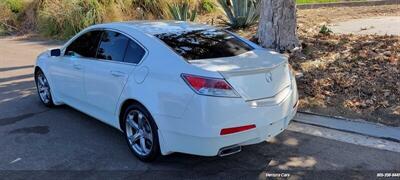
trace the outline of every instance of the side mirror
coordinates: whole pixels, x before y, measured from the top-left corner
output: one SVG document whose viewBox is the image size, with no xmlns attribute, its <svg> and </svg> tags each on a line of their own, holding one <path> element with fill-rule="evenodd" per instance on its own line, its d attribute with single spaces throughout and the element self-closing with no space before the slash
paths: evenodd
<svg viewBox="0 0 400 180">
<path fill-rule="evenodd" d="M 54 57 L 57 57 L 61 55 L 61 50 L 59 49 L 53 49 L 50 51 L 50 55 Z"/>
</svg>

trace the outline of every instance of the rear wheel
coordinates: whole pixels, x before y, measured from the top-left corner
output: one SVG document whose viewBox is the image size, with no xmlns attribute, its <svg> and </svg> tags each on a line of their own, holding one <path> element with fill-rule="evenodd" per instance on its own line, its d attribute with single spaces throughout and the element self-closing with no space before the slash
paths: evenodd
<svg viewBox="0 0 400 180">
<path fill-rule="evenodd" d="M 156 125 L 149 112 L 142 106 L 134 104 L 127 107 L 125 111 L 124 118 L 124 130 L 126 139 L 130 149 L 134 153 L 136 157 L 143 161 L 151 161 L 155 159 L 159 156 L 160 152 L 158 134 Z"/>
<path fill-rule="evenodd" d="M 38 94 L 40 99 L 45 106 L 50 107 L 54 106 L 54 105 L 50 89 L 50 86 L 48 81 L 44 74 L 41 70 L 38 70 L 35 74 L 35 80 Z"/>
</svg>

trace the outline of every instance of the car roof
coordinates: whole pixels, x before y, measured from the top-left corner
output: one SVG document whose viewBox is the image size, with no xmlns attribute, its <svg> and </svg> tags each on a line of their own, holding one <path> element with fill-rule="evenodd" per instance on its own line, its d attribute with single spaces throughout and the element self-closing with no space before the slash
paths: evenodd
<svg viewBox="0 0 400 180">
<path fill-rule="evenodd" d="M 110 23 L 110 25 L 114 24 L 125 25 L 136 29 L 144 33 L 154 35 L 168 33 L 178 33 L 192 31 L 200 30 L 215 29 L 215 27 L 209 25 L 182 21 L 171 21 L 165 20 L 167 21 L 130 21 L 124 22 Z"/>
</svg>

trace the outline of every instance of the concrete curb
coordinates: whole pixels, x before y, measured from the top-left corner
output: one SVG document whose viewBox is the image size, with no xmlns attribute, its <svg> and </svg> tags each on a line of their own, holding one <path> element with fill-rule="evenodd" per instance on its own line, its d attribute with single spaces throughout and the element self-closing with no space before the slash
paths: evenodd
<svg viewBox="0 0 400 180">
<path fill-rule="evenodd" d="M 325 3 L 307 4 L 303 4 L 297 5 L 297 8 L 300 9 L 313 9 L 327 7 L 347 7 L 364 6 L 368 6 L 387 5 L 391 5 L 396 4 L 400 5 L 400 0 L 371 0 L 369 1 L 361 1 L 343 2 Z"/>
<path fill-rule="evenodd" d="M 333 129 L 341 131 L 349 132 L 367 136 L 369 136 L 383 139 L 396 142 L 400 142 L 400 127 L 393 127 L 385 126 L 380 124 L 376 124 L 368 122 L 362 120 L 358 120 L 344 119 L 336 117 L 322 116 L 310 113 L 304 112 L 298 112 L 295 117 L 294 121 L 301 123 Z"/>
</svg>

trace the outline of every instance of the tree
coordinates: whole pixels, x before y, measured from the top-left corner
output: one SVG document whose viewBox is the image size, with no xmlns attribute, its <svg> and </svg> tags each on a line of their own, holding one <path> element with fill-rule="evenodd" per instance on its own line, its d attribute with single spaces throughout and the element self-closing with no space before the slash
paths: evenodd
<svg viewBox="0 0 400 180">
<path fill-rule="evenodd" d="M 297 36 L 297 28 L 296 7 L 295 0 L 261 0 L 260 17 L 258 30 L 257 35 L 258 40 L 260 44 L 264 47 L 271 48 L 281 52 L 284 51 L 288 51 L 300 46 L 299 40 Z"/>
</svg>

